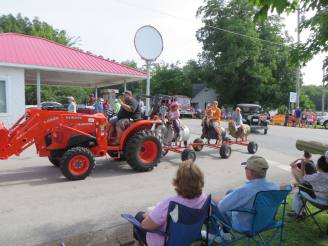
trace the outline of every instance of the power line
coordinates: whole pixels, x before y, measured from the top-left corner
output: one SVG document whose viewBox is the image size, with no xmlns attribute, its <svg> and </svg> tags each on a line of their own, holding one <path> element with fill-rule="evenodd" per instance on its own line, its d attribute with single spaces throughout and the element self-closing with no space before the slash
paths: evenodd
<svg viewBox="0 0 328 246">
<path fill-rule="evenodd" d="M 139 5 L 129 2 L 122 0 L 116 0 L 116 2 L 130 6 L 132 5 L 134 7 L 150 11 L 153 11 L 165 16 L 167 16 L 178 19 L 190 22 L 194 22 L 192 21 L 194 20 L 183 17 L 178 16 L 152 8 Z M 235 35 L 247 38 L 261 41 L 266 43 L 284 47 L 288 47 L 288 46 L 282 43 L 279 43 L 267 40 L 264 39 L 251 36 L 236 32 L 226 29 L 210 25 L 206 25 L 204 26 L 209 27 L 220 31 L 229 33 Z"/>
</svg>

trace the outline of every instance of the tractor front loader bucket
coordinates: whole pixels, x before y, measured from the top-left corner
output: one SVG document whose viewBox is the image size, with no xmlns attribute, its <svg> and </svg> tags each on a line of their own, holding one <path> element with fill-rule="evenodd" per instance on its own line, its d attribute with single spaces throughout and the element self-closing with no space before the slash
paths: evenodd
<svg viewBox="0 0 328 246">
<path fill-rule="evenodd" d="M 9 137 L 9 130 L 4 126 L 3 122 L 0 122 L 0 159 L 7 159 L 8 157 L 7 153 L 6 155 L 6 150 L 8 149 Z"/>
</svg>

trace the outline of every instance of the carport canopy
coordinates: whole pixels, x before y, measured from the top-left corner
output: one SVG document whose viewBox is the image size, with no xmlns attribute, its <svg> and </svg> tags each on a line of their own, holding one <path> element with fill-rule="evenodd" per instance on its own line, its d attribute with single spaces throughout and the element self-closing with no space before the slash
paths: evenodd
<svg viewBox="0 0 328 246">
<path fill-rule="evenodd" d="M 19 68 L 23 68 L 25 72 L 25 84 L 37 85 L 37 103 L 41 104 L 41 84 L 50 85 L 75 86 L 93 88 L 99 88 L 113 85 L 139 81 L 147 78 L 147 74 L 143 71 L 126 66 L 102 57 L 94 55 L 89 52 L 85 52 L 79 49 L 66 46 L 38 37 L 14 33 L 0 33 L 0 66 Z"/>
</svg>

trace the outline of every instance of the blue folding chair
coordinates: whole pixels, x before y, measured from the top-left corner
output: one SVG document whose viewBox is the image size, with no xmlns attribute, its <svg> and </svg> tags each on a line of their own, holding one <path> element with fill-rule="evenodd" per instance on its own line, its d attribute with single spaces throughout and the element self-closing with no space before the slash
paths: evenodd
<svg viewBox="0 0 328 246">
<path fill-rule="evenodd" d="M 203 238 L 202 240 L 201 231 L 204 224 L 206 227 L 206 231 L 208 231 L 208 225 L 210 216 L 210 212 L 211 196 L 209 195 L 201 209 L 193 209 L 180 204 L 175 202 L 170 202 L 168 209 L 167 224 L 165 232 L 157 230 L 148 230 L 142 227 L 141 223 L 134 218 L 134 216 L 127 214 L 120 215 L 125 219 L 132 223 L 134 227 L 147 232 L 152 233 L 156 233 L 165 237 L 165 246 L 190 246 L 194 242 L 203 241 L 207 244 L 207 237 L 204 241 Z M 173 218 L 170 214 L 173 210 L 177 211 L 177 218 Z M 136 235 L 139 239 L 140 237 L 137 230 L 133 231 L 138 235 Z"/>
<path fill-rule="evenodd" d="M 293 188 L 290 184 L 285 190 L 278 190 L 262 191 L 257 193 L 254 200 L 253 206 L 251 209 L 247 208 L 242 208 L 230 211 L 231 213 L 235 212 L 244 213 L 252 215 L 251 228 L 247 231 L 241 231 L 234 227 L 234 225 L 229 225 L 222 220 L 215 203 L 212 203 L 211 207 L 212 209 L 210 223 L 210 230 L 214 235 L 209 242 L 211 246 L 215 240 L 218 239 L 223 242 L 219 245 L 228 245 L 244 239 L 248 239 L 248 245 L 250 245 L 253 240 L 258 245 L 270 245 L 273 240 L 280 231 L 280 236 L 279 245 L 282 244 L 285 215 L 286 198 Z M 229 230 L 232 236 L 231 240 L 227 240 L 219 235 L 222 226 Z M 274 230 L 268 240 L 265 240 L 261 234 L 262 233 L 270 230 Z M 278 210 L 282 204 L 282 212 L 281 219 L 277 221 L 276 217 Z M 256 240 L 258 236 L 259 240 Z M 239 234 L 238 236 L 234 234 Z"/>
</svg>

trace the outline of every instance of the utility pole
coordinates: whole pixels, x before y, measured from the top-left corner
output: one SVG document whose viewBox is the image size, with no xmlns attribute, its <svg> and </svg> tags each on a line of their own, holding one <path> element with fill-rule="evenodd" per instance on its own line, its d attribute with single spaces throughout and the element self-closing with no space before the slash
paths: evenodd
<svg viewBox="0 0 328 246">
<path fill-rule="evenodd" d="M 323 66 L 323 72 L 322 87 L 322 115 L 324 115 L 325 109 L 325 90 L 326 92 L 325 87 L 325 75 L 326 77 L 325 73 L 325 69 Z"/>
<path fill-rule="evenodd" d="M 297 65 L 296 76 L 296 97 L 297 95 L 296 102 L 296 107 L 299 108 L 300 104 L 300 67 L 299 54 L 298 57 Z M 298 1 L 297 12 L 297 46 L 299 49 L 300 39 L 300 5 Z"/>
</svg>

